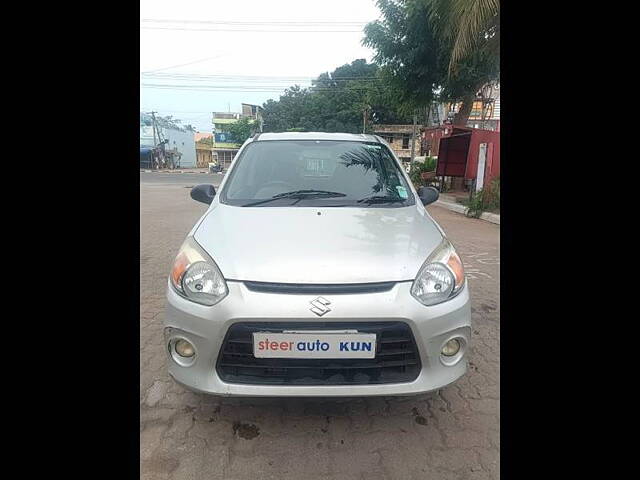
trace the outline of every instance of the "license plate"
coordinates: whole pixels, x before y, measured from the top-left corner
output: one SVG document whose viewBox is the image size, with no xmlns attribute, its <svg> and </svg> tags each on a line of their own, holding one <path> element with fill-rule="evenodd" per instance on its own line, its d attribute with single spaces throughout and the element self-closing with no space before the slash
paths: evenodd
<svg viewBox="0 0 640 480">
<path fill-rule="evenodd" d="M 280 333 L 260 332 L 253 333 L 253 350 L 255 358 L 271 358 L 340 359 L 344 358 L 365 359 L 375 357 L 376 341 L 376 333 L 359 333 L 355 331 L 306 331 L 304 332 L 284 332 Z"/>
</svg>

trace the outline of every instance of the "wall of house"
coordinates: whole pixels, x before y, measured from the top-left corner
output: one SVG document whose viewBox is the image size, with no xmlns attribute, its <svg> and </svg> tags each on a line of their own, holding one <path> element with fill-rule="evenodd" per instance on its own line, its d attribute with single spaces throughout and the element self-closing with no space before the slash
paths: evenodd
<svg viewBox="0 0 640 480">
<path fill-rule="evenodd" d="M 390 146 L 398 158 L 405 161 L 409 161 L 411 157 L 411 137 L 413 130 L 413 125 L 376 125 L 374 128 L 374 134 L 383 138 Z M 415 155 L 420 156 L 420 131 L 421 125 L 416 125 L 415 151 Z M 404 145 L 403 138 L 408 138 L 408 142 Z"/>
<path fill-rule="evenodd" d="M 456 138 L 451 136 L 452 126 L 441 126 L 423 130 L 423 148 L 430 148 L 432 156 L 446 155 L 450 162 L 460 162 L 460 149 L 468 148 L 466 152 L 466 167 L 463 169 L 459 166 L 450 171 L 451 165 L 448 166 L 448 175 L 463 175 L 467 179 L 473 180 L 477 177 L 478 157 L 481 143 L 487 143 L 487 155 L 485 175 L 485 185 L 500 175 L 500 132 L 480 129 L 460 129 L 456 127 Z M 471 132 L 468 143 L 468 147 L 464 145 L 463 136 L 457 136 L 466 131 Z M 442 168 L 438 167 L 438 174 L 442 175 Z M 453 140 L 460 137 L 461 140 Z"/>
<path fill-rule="evenodd" d="M 229 125 L 237 122 L 242 116 L 238 113 L 218 113 L 214 112 L 213 124 L 214 136 L 214 148 L 218 149 L 221 148 L 239 148 L 240 144 L 234 142 L 233 136 L 229 132 Z"/>
<path fill-rule="evenodd" d="M 493 179 L 500 176 L 500 133 L 486 130 L 473 130 L 472 137 L 469 148 L 466 179 L 475 179 L 477 175 L 478 159 L 480 148 L 480 144 L 487 143 L 487 158 L 485 168 L 485 184 L 487 184 Z"/>
<path fill-rule="evenodd" d="M 440 139 L 451 135 L 453 127 L 450 125 L 442 125 L 444 126 L 430 127 L 422 131 L 422 154 L 426 156 L 438 156 L 439 152 Z"/>
<path fill-rule="evenodd" d="M 209 163 L 213 162 L 213 155 L 211 149 L 196 148 L 196 164 L 197 168 L 208 168 Z"/>
<path fill-rule="evenodd" d="M 151 147 L 155 146 L 153 134 L 153 127 L 149 126 L 140 126 L 140 146 Z"/>
<path fill-rule="evenodd" d="M 170 141 L 166 146 L 167 150 L 176 148 L 182 155 L 180 161 L 180 167 L 196 167 L 196 151 L 195 146 L 194 133 L 188 131 L 184 132 L 179 130 L 160 127 L 161 137 Z M 153 127 L 149 126 L 140 126 L 140 146 L 154 147 Z"/>
<path fill-rule="evenodd" d="M 177 149 L 182 155 L 180 161 L 180 167 L 196 167 L 196 153 L 194 137 L 194 132 L 184 132 L 172 129 L 163 129 L 164 138 L 168 139 L 167 149 Z"/>
</svg>

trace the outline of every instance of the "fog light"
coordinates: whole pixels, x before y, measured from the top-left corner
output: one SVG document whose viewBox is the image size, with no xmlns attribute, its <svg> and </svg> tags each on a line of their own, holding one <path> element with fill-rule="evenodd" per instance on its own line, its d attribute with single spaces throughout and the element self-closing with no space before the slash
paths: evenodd
<svg viewBox="0 0 640 480">
<path fill-rule="evenodd" d="M 443 346 L 442 350 L 442 354 L 449 357 L 455 355 L 459 352 L 460 348 L 460 342 L 456 339 L 455 338 L 450 340 Z"/>
<path fill-rule="evenodd" d="M 192 357 L 195 353 L 195 349 L 193 345 L 185 339 L 180 339 L 175 342 L 175 349 L 176 353 L 182 357 L 188 358 Z"/>
</svg>

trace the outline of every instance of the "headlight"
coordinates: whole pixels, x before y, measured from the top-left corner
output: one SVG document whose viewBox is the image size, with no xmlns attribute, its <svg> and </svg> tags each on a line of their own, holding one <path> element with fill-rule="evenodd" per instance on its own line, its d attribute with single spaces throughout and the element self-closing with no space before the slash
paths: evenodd
<svg viewBox="0 0 640 480">
<path fill-rule="evenodd" d="M 441 243 L 427 259 L 416 276 L 411 289 L 411 293 L 418 301 L 427 306 L 441 303 L 457 295 L 461 290 L 465 281 L 464 271 L 462 263 L 454 248 L 445 237 Z"/>
<path fill-rule="evenodd" d="M 197 303 L 210 306 L 214 305 L 223 299 L 228 293 L 227 285 L 220 271 L 213 260 L 207 255 L 192 237 L 188 237 L 181 247 L 174 263 L 170 277 L 172 285 L 177 292 L 184 297 Z"/>
</svg>

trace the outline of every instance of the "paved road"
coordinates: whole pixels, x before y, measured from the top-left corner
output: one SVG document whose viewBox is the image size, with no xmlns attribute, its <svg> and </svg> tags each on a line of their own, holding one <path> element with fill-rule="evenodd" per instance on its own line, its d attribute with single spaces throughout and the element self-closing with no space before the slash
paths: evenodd
<svg viewBox="0 0 640 480">
<path fill-rule="evenodd" d="M 408 397 L 340 399 L 228 399 L 194 394 L 173 383 L 166 371 L 166 356 L 162 338 L 162 320 L 166 280 L 173 258 L 184 237 L 207 207 L 189 199 L 187 186 L 205 182 L 179 174 L 141 173 L 141 247 L 140 354 L 141 370 L 140 403 L 141 479 L 331 479 L 339 480 L 422 479 L 499 479 L 499 352 L 499 226 L 473 219 L 433 206 L 428 208 L 454 242 L 465 264 L 472 292 L 473 334 L 469 373 L 459 381 L 436 394 Z M 214 175 L 194 174 L 198 178 L 209 178 Z"/>
</svg>

